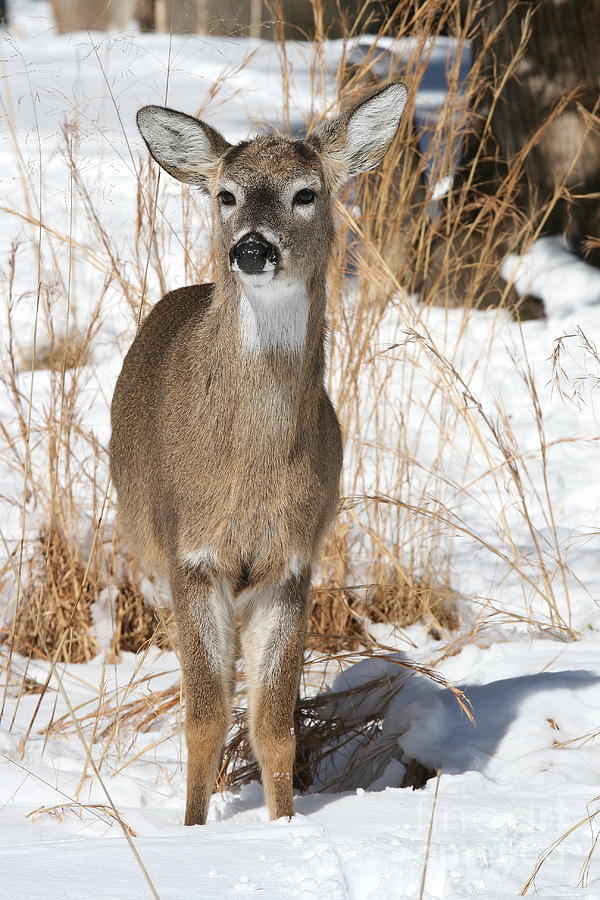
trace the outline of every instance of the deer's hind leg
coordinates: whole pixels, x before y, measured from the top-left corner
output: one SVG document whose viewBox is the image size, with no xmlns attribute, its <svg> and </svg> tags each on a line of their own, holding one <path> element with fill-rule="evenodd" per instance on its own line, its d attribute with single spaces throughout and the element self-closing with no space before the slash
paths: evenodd
<svg viewBox="0 0 600 900">
<path fill-rule="evenodd" d="M 271 584 L 261 588 L 248 600 L 241 617 L 240 640 L 247 678 L 251 744 L 260 767 L 264 793 L 271 819 L 293 815 L 293 766 L 295 754 L 294 714 L 305 644 L 310 574 L 307 570 L 302 576 L 289 578 L 282 584 Z"/>
<path fill-rule="evenodd" d="M 231 602 L 226 585 L 202 569 L 178 569 L 172 574 L 171 581 L 178 632 L 186 711 L 185 731 L 188 753 L 185 825 L 205 824 L 210 797 L 214 789 L 230 719 L 235 670 L 236 641 Z"/>
</svg>

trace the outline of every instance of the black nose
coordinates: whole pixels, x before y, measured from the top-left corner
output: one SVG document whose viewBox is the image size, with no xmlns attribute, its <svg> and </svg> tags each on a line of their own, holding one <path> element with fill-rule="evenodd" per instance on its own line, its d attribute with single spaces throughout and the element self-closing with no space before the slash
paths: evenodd
<svg viewBox="0 0 600 900">
<path fill-rule="evenodd" d="M 230 251 L 230 261 L 232 265 L 235 261 L 241 271 L 247 274 L 258 274 L 263 272 L 267 262 L 275 263 L 277 259 L 277 249 L 261 235 L 254 231 L 243 236 Z"/>
</svg>

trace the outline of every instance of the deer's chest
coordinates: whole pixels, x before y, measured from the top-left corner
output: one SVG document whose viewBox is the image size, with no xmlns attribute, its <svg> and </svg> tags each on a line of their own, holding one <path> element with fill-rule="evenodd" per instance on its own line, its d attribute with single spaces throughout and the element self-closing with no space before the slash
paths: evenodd
<svg viewBox="0 0 600 900">
<path fill-rule="evenodd" d="M 209 560 L 234 581 L 240 571 L 257 580 L 283 577 L 286 571 L 298 570 L 298 559 L 311 559 L 315 534 L 321 517 L 321 481 L 315 436 L 319 423 L 315 420 L 317 403 L 308 401 L 298 372 L 287 371 L 285 362 L 266 357 L 253 363 L 241 364 L 234 380 L 226 378 L 227 366 L 216 366 L 198 403 L 180 407 L 180 436 L 175 447 L 170 448 L 165 474 L 178 473 L 171 481 L 176 518 L 178 556 L 189 561 Z"/>
<path fill-rule="evenodd" d="M 285 578 L 291 573 L 297 573 L 312 559 L 313 539 L 318 518 L 318 505 L 314 480 L 305 467 L 277 465 L 274 460 L 261 466 L 246 465 L 237 470 L 225 470 L 215 490 L 199 485 L 197 504 L 187 506 L 180 520 L 178 540 L 179 556 L 191 564 L 206 562 L 235 585 L 252 585 Z"/>
</svg>

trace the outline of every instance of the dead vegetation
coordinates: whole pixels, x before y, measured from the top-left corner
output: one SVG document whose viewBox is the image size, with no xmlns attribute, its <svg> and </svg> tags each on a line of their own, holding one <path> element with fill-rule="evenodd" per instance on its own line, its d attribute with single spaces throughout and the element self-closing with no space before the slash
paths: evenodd
<svg viewBox="0 0 600 900">
<path fill-rule="evenodd" d="M 336 791 L 349 790 L 368 784 L 379 775 L 389 760 L 399 752 L 396 739 L 383 751 L 370 749 L 374 738 L 380 735 L 387 710 L 407 680 L 414 675 L 429 678 L 451 691 L 465 715 L 474 722 L 469 701 L 462 692 L 449 684 L 434 670 L 402 658 L 371 649 L 345 654 L 343 658 L 350 663 L 372 658 L 396 666 L 401 677 L 395 678 L 385 673 L 343 690 L 322 690 L 314 696 L 298 698 L 295 714 L 297 745 L 294 779 L 298 790 L 306 790 L 317 781 L 325 790 Z M 158 740 L 150 740 L 141 753 L 126 755 L 117 770 L 122 771 L 159 743 L 173 738 L 179 733 L 182 714 L 182 691 L 178 682 L 163 690 L 148 690 L 149 678 L 142 677 L 130 686 L 130 693 L 142 695 L 123 701 L 117 691 L 105 697 L 100 707 L 80 715 L 78 726 L 93 732 L 95 742 L 105 750 L 116 733 L 160 735 Z M 259 779 L 258 766 L 252 755 L 247 729 L 243 686 L 238 693 L 218 783 L 220 790 L 234 789 Z M 404 758 L 405 772 L 400 786 L 419 789 L 435 773 L 416 760 Z M 46 737 L 73 734 L 74 727 L 71 715 L 65 715 L 38 731 Z M 307 662 L 306 673 L 320 672 L 319 658 Z"/>
<path fill-rule="evenodd" d="M 175 632 L 174 618 L 171 611 L 165 608 L 150 606 L 136 585 L 126 577 L 119 585 L 114 604 L 113 651 L 115 658 L 119 658 L 122 651 L 137 653 L 152 644 L 162 649 L 174 650 Z"/>
<path fill-rule="evenodd" d="M 460 597 L 450 589 L 438 588 L 421 581 L 412 581 L 398 576 L 397 572 L 391 572 L 388 578 L 382 576 L 381 580 L 373 584 L 354 588 L 329 586 L 314 589 L 312 593 L 312 604 L 308 629 L 308 648 L 327 653 L 336 653 L 353 650 L 373 644 L 373 639 L 369 633 L 369 624 L 386 624 L 402 629 L 419 622 L 425 626 L 429 634 L 438 641 L 460 626 Z"/>
<path fill-rule="evenodd" d="M 425 625 L 431 635 L 437 639 L 459 627 L 460 621 L 458 602 L 459 598 L 452 590 L 435 587 L 424 582 L 414 581 L 407 578 L 398 578 L 397 573 L 392 572 L 389 581 L 383 579 L 367 589 L 364 599 L 359 605 L 372 622 L 391 624 L 401 628 L 420 622 Z"/>
<path fill-rule="evenodd" d="M 12 626 L 4 635 L 5 640 L 9 640 L 12 650 L 24 656 L 51 659 L 60 662 L 86 663 L 96 655 L 97 647 L 90 629 L 92 617 L 91 607 L 98 595 L 98 586 L 83 565 L 72 541 L 68 541 L 57 525 L 50 530 L 40 533 L 35 543 L 33 555 L 29 561 L 30 572 L 24 593 L 17 608 Z"/>
<path fill-rule="evenodd" d="M 34 356 L 32 346 L 25 347 L 20 350 L 21 369 L 25 371 L 40 370 L 46 369 L 57 371 L 82 367 L 90 362 L 90 341 L 85 335 L 64 335 L 60 337 L 36 347 Z"/>
</svg>

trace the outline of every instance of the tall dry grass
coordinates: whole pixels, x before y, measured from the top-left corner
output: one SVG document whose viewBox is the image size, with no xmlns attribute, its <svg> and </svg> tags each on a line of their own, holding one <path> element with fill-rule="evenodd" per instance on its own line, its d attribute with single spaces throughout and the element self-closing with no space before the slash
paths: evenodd
<svg viewBox="0 0 600 900">
<path fill-rule="evenodd" d="M 429 305 L 410 301 L 416 273 L 427 270 L 435 237 L 457 225 L 469 200 L 469 172 L 440 202 L 438 186 L 453 176 L 468 110 L 489 87 L 476 63 L 464 85 L 457 57 L 447 66 L 448 98 L 432 125 L 427 148 L 418 145 L 413 126 L 415 95 L 433 49 L 430 36 L 446 26 L 461 49 L 472 38 L 473 16 L 459 17 L 459 0 L 402 4 L 359 59 L 352 43 L 369 15 L 369 3 L 346 33 L 334 97 L 327 93 L 322 5 L 313 0 L 316 38 L 312 47 L 310 122 L 386 79 L 403 77 L 412 96 L 396 142 L 381 168 L 350 185 L 338 204 L 339 240 L 330 275 L 329 382 L 346 438 L 344 497 L 334 530 L 325 542 L 313 592 L 306 685 L 310 695 L 333 658 L 342 667 L 362 655 L 390 651 L 373 637 L 372 623 L 394 625 L 398 642 L 405 628 L 418 621 L 438 643 L 437 661 L 500 620 L 574 640 L 568 563 L 548 485 L 549 443 L 524 340 L 518 350 L 524 392 L 537 428 L 538 446 L 520 446 L 506 411 L 485 398 L 485 373 L 505 321 L 510 283 L 489 332 L 488 352 L 474 361 L 464 354 L 464 343 L 483 284 L 499 267 L 495 243 L 509 219 L 512 239 L 525 248 L 539 235 L 539 219 L 524 220 L 515 206 L 515 184 L 523 160 L 517 154 L 496 194 L 480 210 L 477 226 L 491 236 L 480 247 L 477 270 L 465 285 L 463 308 L 446 327 L 432 329 Z M 132 152 L 123 128 L 123 148 L 136 198 L 135 228 L 126 247 L 117 246 L 98 209 L 93 187 L 80 160 L 81 123 L 75 113 L 63 130 L 68 226 L 61 230 L 45 210 L 45 166 L 39 129 L 33 128 L 40 166 L 32 177 L 14 126 L 14 101 L 7 81 L 3 101 L 22 189 L 23 204 L 2 209 L 8 228 L 22 226 L 22 238 L 4 265 L 7 327 L 0 378 L 14 415 L 1 427 L 2 454 L 18 488 L 8 500 L 19 539 L 3 541 L 3 685 L 0 711 L 14 722 L 23 693 L 42 691 L 22 745 L 37 726 L 37 713 L 51 679 L 60 679 L 59 663 L 87 661 L 100 651 L 115 661 L 123 651 L 139 652 L 139 666 L 128 691 L 100 702 L 92 713 L 70 710 L 66 718 L 43 723 L 47 735 L 68 727 L 102 742 L 103 755 L 127 726 L 143 731 L 151 720 L 176 712 L 173 728 L 179 728 L 181 699 L 178 685 L 139 701 L 134 692 L 144 680 L 144 662 L 151 647 L 173 647 L 175 639 L 163 589 L 134 568 L 115 526 L 114 503 L 106 467 L 106 446 L 90 423 L 89 384 L 108 401 L 112 385 L 100 384 L 95 357 L 109 303 L 119 305 L 131 339 L 151 304 L 171 286 L 170 265 L 175 259 L 187 282 L 209 280 L 212 266 L 204 209 L 190 190 L 182 187 L 177 229 L 170 218 L 164 186 L 154 166 Z M 522 603 L 499 608 L 493 597 L 462 598 L 457 590 L 453 545 L 461 534 L 519 586 Z M 254 775 L 238 713 L 222 780 L 239 781 Z M 332 731 L 325 721 L 316 726 L 318 701 L 301 701 L 298 713 L 314 744 L 305 756 L 314 764 Z M 24 264 L 32 270 L 31 321 L 27 335 L 14 324 L 23 297 L 15 295 L 15 270 Z M 486 497 L 500 513 L 483 533 L 459 512 L 465 498 L 487 518 Z M 284 93 L 283 121 L 290 123 L 290 66 L 283 28 L 278 47 Z M 97 295 L 82 310 L 75 287 L 88 267 L 96 273 Z M 231 70 L 225 69 L 198 112 L 208 117 Z M 43 686 L 29 678 L 30 661 L 49 659 L 48 679 Z M 411 40 L 402 60 L 389 53 L 385 39 L 391 35 Z M 454 279 L 462 259 L 449 254 L 438 277 Z M 98 619 L 109 615 L 111 641 L 99 644 Z M 366 737 L 379 723 L 370 720 L 357 726 Z M 107 102 L 120 112 L 107 80 Z M 130 763 L 124 750 L 119 772 Z M 37 394 L 38 375 L 47 387 Z M 348 736 L 336 721 L 340 740 Z"/>
</svg>

